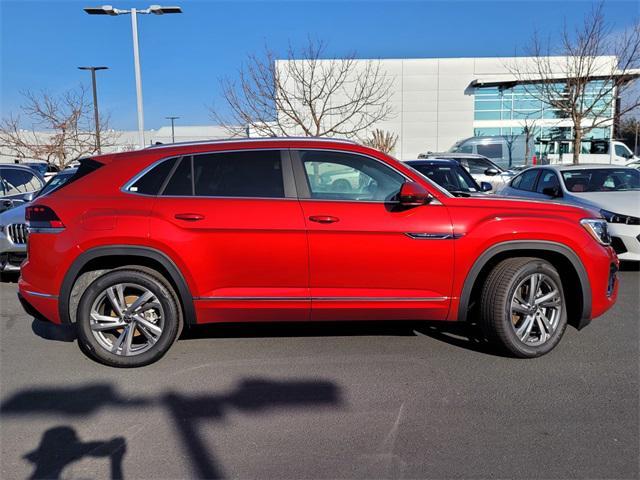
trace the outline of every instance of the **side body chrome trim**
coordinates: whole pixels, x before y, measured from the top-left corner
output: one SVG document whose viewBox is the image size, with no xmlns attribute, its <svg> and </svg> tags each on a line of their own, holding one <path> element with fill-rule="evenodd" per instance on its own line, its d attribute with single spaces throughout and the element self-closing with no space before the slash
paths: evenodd
<svg viewBox="0 0 640 480">
<path fill-rule="evenodd" d="M 48 294 L 32 291 L 26 290 L 23 292 L 29 295 L 44 298 L 58 299 L 58 295 Z"/>
<path fill-rule="evenodd" d="M 413 239 L 426 240 L 431 240 L 454 239 L 458 239 L 464 236 L 464 234 L 458 233 L 459 234 L 453 233 L 454 234 L 446 233 L 441 233 L 419 232 L 409 232 L 404 234 Z"/>
<path fill-rule="evenodd" d="M 288 302 L 301 301 L 324 302 L 341 302 L 345 301 L 364 302 L 417 302 L 440 301 L 448 300 L 450 297 L 443 296 L 439 297 L 244 297 L 240 296 L 236 297 L 231 297 L 203 296 L 201 297 L 193 297 L 193 300 L 210 301 L 247 301 Z"/>
<path fill-rule="evenodd" d="M 32 227 L 28 227 L 29 234 L 35 233 L 54 234 L 60 233 L 64 231 L 66 229 L 64 228 L 54 228 Z"/>
</svg>

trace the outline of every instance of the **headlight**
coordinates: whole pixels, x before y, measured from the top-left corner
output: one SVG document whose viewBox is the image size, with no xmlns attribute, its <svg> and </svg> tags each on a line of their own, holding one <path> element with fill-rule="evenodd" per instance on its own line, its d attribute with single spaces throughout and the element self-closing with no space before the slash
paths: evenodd
<svg viewBox="0 0 640 480">
<path fill-rule="evenodd" d="M 619 214 L 602 209 L 600 212 L 607 221 L 607 222 L 612 223 L 624 224 L 633 225 L 640 225 L 640 218 L 622 214 Z"/>
<path fill-rule="evenodd" d="M 603 245 L 610 245 L 611 241 L 611 238 L 608 231 L 607 223 L 604 219 L 599 219 L 587 218 L 580 221 L 581 224 L 594 239 Z"/>
</svg>

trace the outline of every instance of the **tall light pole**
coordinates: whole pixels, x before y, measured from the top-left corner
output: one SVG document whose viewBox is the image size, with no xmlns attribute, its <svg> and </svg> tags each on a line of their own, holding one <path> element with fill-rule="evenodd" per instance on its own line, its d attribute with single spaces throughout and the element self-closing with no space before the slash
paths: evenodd
<svg viewBox="0 0 640 480">
<path fill-rule="evenodd" d="M 174 120 L 181 118 L 178 116 L 169 116 L 164 118 L 171 120 L 171 129 L 172 143 L 175 143 Z"/>
<path fill-rule="evenodd" d="M 105 5 L 101 7 L 90 7 L 84 8 L 85 12 L 91 15 L 107 15 L 114 16 L 127 14 L 131 15 L 132 26 L 134 62 L 136 86 L 139 141 L 141 149 L 145 147 L 144 132 L 144 116 L 143 111 L 142 88 L 140 65 L 137 23 L 137 14 L 151 14 L 160 15 L 167 14 L 182 13 L 181 7 L 174 6 L 165 7 L 158 5 L 152 5 L 145 9 L 140 9 L 132 8 L 129 10 L 116 9 L 110 5 Z"/>
<path fill-rule="evenodd" d="M 91 71 L 92 81 L 93 103 L 94 109 L 95 131 L 95 138 L 96 150 L 99 155 L 101 152 L 100 133 L 99 116 L 97 95 L 96 78 L 96 70 L 105 70 L 109 68 L 105 66 L 84 66 L 82 67 L 78 67 L 78 69 L 83 70 L 87 70 Z"/>
</svg>

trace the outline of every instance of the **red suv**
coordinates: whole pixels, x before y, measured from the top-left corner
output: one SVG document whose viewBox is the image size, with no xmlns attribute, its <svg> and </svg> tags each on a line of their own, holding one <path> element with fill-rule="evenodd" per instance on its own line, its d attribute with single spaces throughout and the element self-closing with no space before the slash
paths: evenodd
<svg viewBox="0 0 640 480">
<path fill-rule="evenodd" d="M 616 300 L 618 259 L 610 246 L 605 222 L 599 214 L 569 205 L 489 197 L 455 197 L 413 169 L 377 151 L 345 140 L 291 139 L 250 139 L 157 146 L 134 152 L 100 156 L 82 161 L 75 177 L 28 208 L 27 217 L 30 227 L 27 261 L 23 265 L 18 294 L 29 313 L 56 323 L 76 323 L 80 348 L 103 364 L 126 367 L 146 365 L 160 358 L 178 337 L 183 325 L 224 322 L 375 320 L 407 320 L 478 321 L 491 339 L 517 357 L 535 357 L 550 351 L 559 341 L 568 322 L 580 328 L 612 306 Z"/>
</svg>

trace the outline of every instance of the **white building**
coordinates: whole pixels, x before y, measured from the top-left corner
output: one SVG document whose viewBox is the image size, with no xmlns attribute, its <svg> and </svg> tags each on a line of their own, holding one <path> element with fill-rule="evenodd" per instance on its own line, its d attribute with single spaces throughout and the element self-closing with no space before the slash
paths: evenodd
<svg viewBox="0 0 640 480">
<path fill-rule="evenodd" d="M 182 126 L 176 125 L 174 131 L 175 142 L 197 141 L 204 140 L 228 138 L 230 136 L 228 132 L 225 128 L 218 126 Z M 102 148 L 103 153 L 121 152 L 138 148 L 138 130 L 134 131 L 110 131 L 105 133 L 105 136 L 115 139 L 114 144 Z M 145 131 L 145 144 L 150 145 L 158 142 L 167 144 L 172 142 L 172 133 L 170 125 L 158 129 L 154 129 Z M 13 163 L 18 158 L 12 150 L 4 145 L 0 145 L 0 163 Z M 47 138 L 52 134 L 45 132 L 35 132 L 25 130 L 24 135 L 34 143 L 47 143 Z M 32 159 L 23 159 L 20 161 L 28 161 Z"/>
<path fill-rule="evenodd" d="M 562 119 L 551 109 L 547 108 L 524 90 L 511 72 L 516 64 L 523 70 L 532 72 L 531 79 L 535 80 L 533 59 L 524 57 L 504 57 L 500 58 L 457 58 L 389 59 L 379 60 L 382 70 L 391 80 L 391 104 L 395 117 L 373 126 L 399 135 L 394 155 L 403 160 L 416 158 L 419 153 L 430 151 L 447 151 L 456 141 L 476 135 L 497 135 L 520 134 L 525 119 L 535 119 L 535 126 L 543 136 L 552 130 L 564 132 L 567 138 L 571 136 L 571 120 Z M 598 57 L 597 67 L 605 75 L 615 69 L 616 56 Z M 612 138 L 611 120 L 590 132 L 592 138 Z M 568 62 L 566 57 L 550 57 L 551 65 L 557 66 L 558 78 L 562 78 Z M 356 60 L 356 68 L 363 68 L 369 62 L 377 60 Z M 276 66 L 279 71 L 286 67 L 287 60 L 279 60 Z"/>
</svg>

